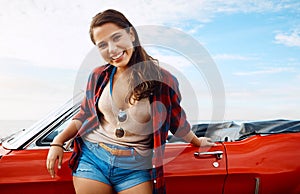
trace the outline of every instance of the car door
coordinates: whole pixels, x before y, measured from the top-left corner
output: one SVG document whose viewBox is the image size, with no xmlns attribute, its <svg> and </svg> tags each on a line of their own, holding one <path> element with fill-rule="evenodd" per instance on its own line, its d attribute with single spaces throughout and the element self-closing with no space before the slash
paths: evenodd
<svg viewBox="0 0 300 194">
<path fill-rule="evenodd" d="M 65 151 L 61 169 L 59 171 L 56 167 L 56 177 L 52 179 L 46 168 L 46 162 L 49 146 L 55 136 L 66 127 L 71 120 L 72 116 L 77 112 L 72 112 L 71 114 L 67 113 L 61 116 L 65 119 L 58 119 L 44 129 L 40 129 L 42 132 L 35 137 L 32 137 L 23 149 L 16 149 L 2 156 L 0 160 L 0 194 L 9 194 L 13 193 L 15 194 L 32 193 L 55 194 L 60 193 L 69 194 L 73 194 L 75 193 L 72 181 L 72 174 L 70 169 L 68 166 L 68 161 L 71 155 L 71 151 Z"/>
<path fill-rule="evenodd" d="M 227 152 L 228 170 L 228 176 L 225 183 L 224 194 L 238 193 L 245 194 L 261 194 L 286 193 L 293 194 L 300 193 L 300 167 L 299 163 L 300 157 L 300 153 L 298 149 L 300 145 L 300 133 L 286 133 L 284 134 L 260 135 L 256 135 L 240 141 L 232 142 L 225 142 L 224 144 Z"/>
<path fill-rule="evenodd" d="M 2 157 L 0 161 L 0 186 L 1 194 L 8 194 L 15 193 L 13 194 L 33 193 L 54 194 L 58 193 L 71 194 L 75 193 L 72 182 L 71 172 L 68 166 L 68 160 L 70 156 L 70 152 L 66 152 L 64 158 L 61 170 L 57 171 L 57 176 L 52 179 L 49 174 L 46 168 L 45 160 L 47 156 L 48 149 L 32 149 L 30 150 L 17 150 L 13 151 L 9 154 Z"/>
<path fill-rule="evenodd" d="M 217 146 L 211 147 L 195 147 L 189 144 L 185 143 L 168 143 L 166 146 L 165 155 L 164 166 L 166 181 L 167 193 L 171 194 L 182 193 L 191 193 L 195 194 L 199 193 L 214 194 L 221 194 L 223 191 L 223 187 L 225 179 L 227 174 L 226 165 L 226 153 L 224 147 L 222 143 L 217 143 Z"/>
</svg>

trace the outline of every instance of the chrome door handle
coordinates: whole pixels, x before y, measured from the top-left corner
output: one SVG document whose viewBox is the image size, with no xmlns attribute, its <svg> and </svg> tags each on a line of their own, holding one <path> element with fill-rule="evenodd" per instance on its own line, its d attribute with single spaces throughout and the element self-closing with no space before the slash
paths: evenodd
<svg viewBox="0 0 300 194">
<path fill-rule="evenodd" d="M 206 158 L 211 156 L 215 156 L 217 160 L 218 158 L 218 160 L 222 159 L 223 155 L 223 151 L 212 151 L 210 152 L 194 152 L 194 157 L 197 158 Z"/>
</svg>

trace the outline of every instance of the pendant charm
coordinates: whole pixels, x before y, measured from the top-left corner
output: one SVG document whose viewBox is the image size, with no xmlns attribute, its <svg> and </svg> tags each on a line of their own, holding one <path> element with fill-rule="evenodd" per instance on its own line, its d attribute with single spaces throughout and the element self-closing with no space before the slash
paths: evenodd
<svg viewBox="0 0 300 194">
<path fill-rule="evenodd" d="M 125 111 L 120 110 L 118 114 L 118 121 L 121 122 L 122 122 L 126 121 L 127 117 L 127 115 Z"/>
<path fill-rule="evenodd" d="M 118 127 L 115 131 L 115 136 L 119 138 L 122 138 L 124 136 L 125 132 L 121 127 L 119 129 Z"/>
</svg>

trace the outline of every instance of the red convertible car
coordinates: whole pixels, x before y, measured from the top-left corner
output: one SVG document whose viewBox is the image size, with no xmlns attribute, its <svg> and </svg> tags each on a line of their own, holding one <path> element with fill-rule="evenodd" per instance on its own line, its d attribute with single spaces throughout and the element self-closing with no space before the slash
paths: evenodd
<svg viewBox="0 0 300 194">
<path fill-rule="evenodd" d="M 168 194 L 186 193 L 225 194 L 233 194 L 237 193 L 248 194 L 275 194 L 300 193 L 300 150 L 300 121 L 288 120 L 269 120 L 236 124 L 235 122 L 205 123 L 193 125 L 193 130 L 197 136 L 204 136 L 211 137 L 218 145 L 207 149 L 194 147 L 171 135 L 166 146 L 165 163 L 165 172 Z M 72 149 L 72 142 L 68 142 L 65 146 L 66 149 L 62 169 L 57 170 L 57 175 L 53 180 L 46 170 L 46 158 L 50 142 L 64 128 L 79 109 L 79 99 L 73 99 L 58 110 L 51 113 L 31 127 L 1 139 L 0 148 L 0 194 L 34 193 L 53 194 L 61 193 L 65 194 L 74 193 L 71 174 L 68 164 Z"/>
</svg>

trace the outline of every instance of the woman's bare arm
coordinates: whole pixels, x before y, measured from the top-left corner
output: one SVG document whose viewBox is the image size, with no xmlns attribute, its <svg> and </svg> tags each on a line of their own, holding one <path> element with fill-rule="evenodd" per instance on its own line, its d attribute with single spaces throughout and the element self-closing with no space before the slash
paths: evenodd
<svg viewBox="0 0 300 194">
<path fill-rule="evenodd" d="M 78 130 L 81 126 L 82 125 L 81 121 L 77 120 L 72 120 L 70 124 L 60 133 L 55 137 L 52 143 L 53 145 L 57 145 L 55 146 L 51 146 L 48 153 L 46 164 L 48 171 L 52 178 L 56 177 L 55 176 L 55 171 L 54 169 L 55 165 L 57 159 L 58 161 L 58 169 L 60 169 L 62 164 L 63 154 L 63 149 L 62 147 L 65 142 L 70 140 L 71 139 L 77 134 Z"/>
</svg>

